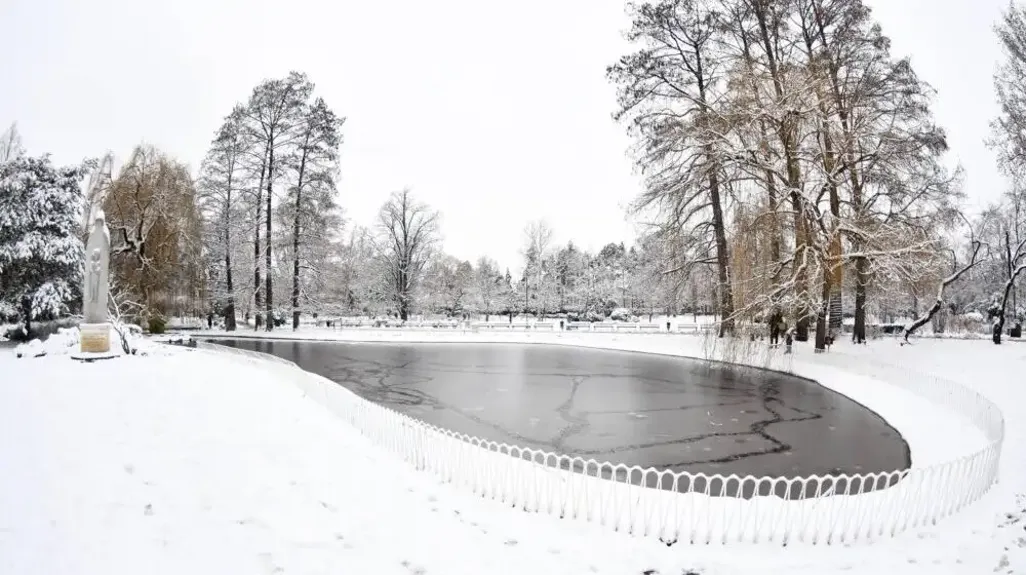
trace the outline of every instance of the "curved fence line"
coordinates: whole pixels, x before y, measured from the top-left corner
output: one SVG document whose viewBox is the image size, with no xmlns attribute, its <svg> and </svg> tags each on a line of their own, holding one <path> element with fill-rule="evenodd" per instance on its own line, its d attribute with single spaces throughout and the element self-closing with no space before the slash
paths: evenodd
<svg viewBox="0 0 1026 575">
<path fill-rule="evenodd" d="M 796 477 L 762 477 L 678 472 L 603 462 L 485 440 L 436 427 L 367 400 L 328 379 L 300 370 L 294 363 L 266 354 L 203 342 L 199 346 L 264 361 L 275 361 L 308 396 L 360 431 L 376 445 L 398 455 L 410 464 L 458 487 L 521 510 L 592 522 L 638 536 L 655 537 L 666 543 L 707 543 L 848 544 L 891 536 L 938 521 L 980 498 L 996 481 L 1004 430 L 1003 416 L 995 404 L 961 384 L 906 371 L 901 378 L 886 377 L 887 382 L 913 392 L 960 415 L 980 429 L 988 440 L 987 446 L 974 453 L 937 465 L 889 472 Z M 760 361 L 744 362 L 751 367 L 768 367 L 775 360 L 769 354 Z M 857 370 L 873 371 L 865 362 Z"/>
</svg>

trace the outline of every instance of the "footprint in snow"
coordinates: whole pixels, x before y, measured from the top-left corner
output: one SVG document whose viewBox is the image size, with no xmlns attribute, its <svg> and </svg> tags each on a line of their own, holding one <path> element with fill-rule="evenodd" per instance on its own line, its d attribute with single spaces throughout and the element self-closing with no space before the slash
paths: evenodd
<svg viewBox="0 0 1026 575">
<path fill-rule="evenodd" d="M 413 575 L 423 575 L 426 573 L 426 569 L 419 566 L 413 565 L 408 561 L 403 560 L 400 564 L 404 567 Z"/>
</svg>

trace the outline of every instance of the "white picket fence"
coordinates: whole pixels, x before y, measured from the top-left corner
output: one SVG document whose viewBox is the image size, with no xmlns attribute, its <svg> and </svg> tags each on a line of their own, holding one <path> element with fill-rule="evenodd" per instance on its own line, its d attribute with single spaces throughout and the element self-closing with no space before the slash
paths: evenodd
<svg viewBox="0 0 1026 575">
<path fill-rule="evenodd" d="M 1004 432 L 1004 419 L 996 404 L 960 384 L 886 366 L 886 380 L 947 408 L 954 417 L 962 416 L 982 431 L 988 441 L 980 451 L 937 465 L 880 473 L 794 477 L 727 476 L 662 470 L 602 462 L 490 441 L 442 429 L 368 401 L 328 379 L 299 370 L 293 363 L 270 355 L 201 342 L 200 347 L 236 354 L 260 361 L 272 361 L 309 396 L 368 437 L 375 444 L 450 484 L 517 509 L 591 522 L 639 536 L 656 537 L 667 543 L 707 543 L 842 544 L 869 541 L 935 523 L 980 498 L 996 482 Z M 867 373 L 874 370 L 864 362 L 858 369 Z"/>
</svg>

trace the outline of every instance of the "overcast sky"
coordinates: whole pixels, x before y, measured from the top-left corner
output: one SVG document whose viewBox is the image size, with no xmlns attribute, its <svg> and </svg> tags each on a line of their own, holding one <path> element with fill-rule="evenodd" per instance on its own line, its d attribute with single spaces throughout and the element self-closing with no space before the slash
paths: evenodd
<svg viewBox="0 0 1026 575">
<path fill-rule="evenodd" d="M 443 214 L 444 249 L 462 259 L 493 256 L 504 266 L 519 268 L 523 226 L 531 219 L 546 219 L 555 230 L 558 243 L 570 240 L 594 251 L 609 241 L 631 240 L 634 227 L 623 210 L 640 188 L 625 152 L 629 142 L 622 127 L 611 120 L 615 94 L 604 78 L 604 69 L 626 50 L 623 0 L 524 0 L 500 3 L 477 0 L 165 0 L 0 0 L 5 55 L 0 60 L 0 128 L 16 120 L 30 153 L 51 152 L 57 162 L 73 162 L 111 150 L 122 158 L 140 141 L 151 143 L 197 168 L 220 120 L 264 78 L 283 76 L 291 69 L 305 71 L 331 106 L 346 119 L 340 199 L 351 219 L 369 225 L 389 192 L 406 187 Z M 992 29 L 1006 0 L 868 0 L 898 55 L 911 55 L 916 71 L 937 89 L 935 116 L 948 131 L 953 163 L 961 163 L 967 171 L 967 190 L 975 206 L 995 199 L 1005 186 L 983 141 L 996 110 L 991 80 L 999 52 Z"/>
</svg>

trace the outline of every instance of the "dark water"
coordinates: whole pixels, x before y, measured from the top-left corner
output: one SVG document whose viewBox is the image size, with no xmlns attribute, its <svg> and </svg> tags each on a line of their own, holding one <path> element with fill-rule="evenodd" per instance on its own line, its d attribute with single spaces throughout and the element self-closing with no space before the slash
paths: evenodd
<svg viewBox="0 0 1026 575">
<path fill-rule="evenodd" d="M 299 342 L 219 339 L 217 343 L 274 354 L 344 385 L 365 398 L 444 428 L 492 440 L 603 461 L 727 475 L 794 476 L 891 471 L 909 467 L 909 451 L 899 433 L 871 410 L 812 381 L 766 371 L 732 367 L 708 362 L 638 353 L 542 345 L 512 344 L 442 344 Z"/>
</svg>

